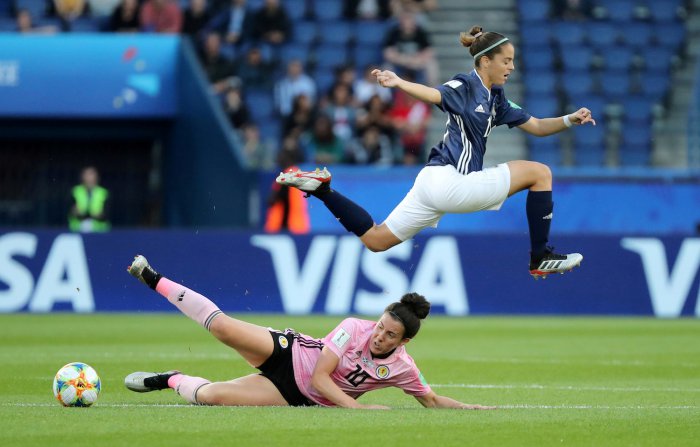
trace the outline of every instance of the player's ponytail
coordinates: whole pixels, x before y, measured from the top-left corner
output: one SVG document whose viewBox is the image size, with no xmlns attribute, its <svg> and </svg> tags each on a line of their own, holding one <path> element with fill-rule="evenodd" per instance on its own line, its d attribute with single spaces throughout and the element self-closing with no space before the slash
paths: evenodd
<svg viewBox="0 0 700 447">
<path fill-rule="evenodd" d="M 469 31 L 460 33 L 460 43 L 465 47 L 469 48 L 469 52 L 475 58 L 475 66 L 479 67 L 481 57 L 485 56 L 492 60 L 494 54 L 499 53 L 501 45 L 509 40 L 501 34 L 493 32 L 485 32 L 481 26 L 473 26 Z"/>
<path fill-rule="evenodd" d="M 404 326 L 405 332 L 402 338 L 413 338 L 419 330 L 421 325 L 421 320 L 425 319 L 428 315 L 430 310 L 430 303 L 421 295 L 417 293 L 407 293 L 402 297 L 400 301 L 390 304 L 384 311 L 388 313 L 396 320 L 401 322 Z"/>
</svg>

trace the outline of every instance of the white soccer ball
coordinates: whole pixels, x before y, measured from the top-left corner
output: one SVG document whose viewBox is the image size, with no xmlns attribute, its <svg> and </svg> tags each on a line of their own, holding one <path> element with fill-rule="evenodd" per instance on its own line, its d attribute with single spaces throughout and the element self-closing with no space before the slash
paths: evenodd
<svg viewBox="0 0 700 447">
<path fill-rule="evenodd" d="M 95 369 L 85 363 L 75 362 L 63 366 L 56 374 L 53 383 L 53 391 L 56 398 L 63 406 L 74 407 L 87 407 L 95 403 L 99 395 L 101 388 L 101 381 Z"/>
</svg>

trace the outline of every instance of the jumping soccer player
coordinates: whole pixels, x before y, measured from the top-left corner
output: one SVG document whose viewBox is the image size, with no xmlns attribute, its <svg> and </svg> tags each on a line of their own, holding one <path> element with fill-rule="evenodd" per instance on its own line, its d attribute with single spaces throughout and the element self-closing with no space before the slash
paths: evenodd
<svg viewBox="0 0 700 447">
<path fill-rule="evenodd" d="M 536 118 L 506 99 L 503 87 L 514 68 L 515 48 L 504 35 L 484 31 L 476 25 L 467 33 L 461 33 L 460 40 L 474 58 L 475 69 L 468 74 L 459 73 L 443 85 L 433 88 L 404 80 L 391 71 L 372 71 L 381 86 L 398 88 L 422 101 L 436 105 L 448 115 L 444 138 L 431 150 L 427 165 L 420 171 L 411 190 L 381 225 L 377 225 L 365 210 L 330 187 L 331 174 L 327 170 L 282 172 L 277 178 L 278 183 L 295 187 L 320 199 L 347 230 L 357 235 L 369 250 L 384 251 L 412 237 L 426 227 L 435 227 L 445 213 L 468 213 L 483 210 L 499 210 L 506 198 L 528 188 L 526 208 L 531 246 L 529 270 L 534 279 L 553 273 L 563 273 L 579 265 L 584 257 L 578 253 L 563 255 L 555 253 L 547 244 L 553 212 L 551 169 L 538 162 L 518 160 L 483 169 L 483 162 L 487 139 L 493 127 L 500 125 L 517 126 L 531 135 L 546 136 L 563 131 L 572 126 L 595 122 L 589 109 L 581 108 L 573 114 L 552 118 Z"/>
<path fill-rule="evenodd" d="M 405 294 L 400 301 L 389 305 L 377 323 L 349 317 L 323 339 L 316 339 L 288 329 L 281 331 L 265 328 L 226 316 L 207 298 L 162 276 L 151 267 L 145 257 L 137 256 L 129 268 L 131 274 L 165 297 L 183 313 L 204 327 L 223 343 L 233 348 L 251 365 L 262 372 L 224 382 L 214 382 L 173 371 L 161 373 L 134 372 L 125 378 L 126 387 L 139 393 L 170 388 L 190 403 L 206 405 L 249 406 L 308 406 L 315 405 L 370 409 L 389 409 L 381 405 L 363 405 L 355 400 L 368 391 L 388 387 L 397 387 L 416 398 L 423 406 L 433 408 L 484 409 L 495 408 L 467 404 L 433 393 L 404 347 L 418 332 L 422 321 L 429 314 L 430 304 L 423 296 L 413 293 Z"/>
</svg>

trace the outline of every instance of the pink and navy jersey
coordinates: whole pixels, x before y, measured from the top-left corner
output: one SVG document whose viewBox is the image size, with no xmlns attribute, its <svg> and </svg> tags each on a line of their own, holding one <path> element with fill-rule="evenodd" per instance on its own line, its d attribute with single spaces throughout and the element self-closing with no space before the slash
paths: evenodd
<svg viewBox="0 0 700 447">
<path fill-rule="evenodd" d="M 415 396 L 424 396 L 432 391 L 403 345 L 399 347 L 386 359 L 373 358 L 369 348 L 371 335 L 377 322 L 351 318 L 344 320 L 322 340 L 312 338 L 302 334 L 298 334 L 292 347 L 294 372 L 297 385 L 300 391 L 313 402 L 326 406 L 336 406 L 333 402 L 326 399 L 311 385 L 311 376 L 322 349 L 325 345 L 340 358 L 339 364 L 331 375 L 332 380 L 347 394 L 356 399 L 368 391 L 388 387 L 398 387 L 408 394 Z"/>
<path fill-rule="evenodd" d="M 468 74 L 461 73 L 437 88 L 441 94 L 442 100 L 438 107 L 448 114 L 445 133 L 441 142 L 432 148 L 429 157 L 428 166 L 453 165 L 461 174 L 482 170 L 487 139 L 493 127 L 506 124 L 510 127 L 518 126 L 528 121 L 532 117 L 516 104 L 507 100 L 502 86 L 493 86 L 489 91 L 475 70 Z"/>
</svg>

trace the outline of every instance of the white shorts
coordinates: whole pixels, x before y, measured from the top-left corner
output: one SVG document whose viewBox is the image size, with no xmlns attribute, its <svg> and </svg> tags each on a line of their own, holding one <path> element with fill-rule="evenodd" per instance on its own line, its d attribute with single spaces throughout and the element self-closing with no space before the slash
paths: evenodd
<svg viewBox="0 0 700 447">
<path fill-rule="evenodd" d="M 498 210 L 506 199 L 510 188 L 510 171 L 506 163 L 479 171 L 475 171 L 465 175 L 458 173 L 453 165 L 438 166 L 426 166 L 420 171 L 411 189 L 402 201 L 391 213 L 384 222 L 392 233 L 402 241 L 409 239 L 426 227 L 436 227 L 442 216 L 447 213 L 467 213 L 484 210 Z"/>
</svg>

